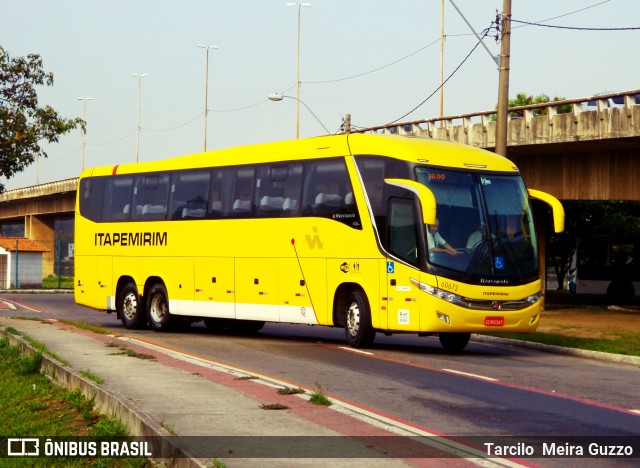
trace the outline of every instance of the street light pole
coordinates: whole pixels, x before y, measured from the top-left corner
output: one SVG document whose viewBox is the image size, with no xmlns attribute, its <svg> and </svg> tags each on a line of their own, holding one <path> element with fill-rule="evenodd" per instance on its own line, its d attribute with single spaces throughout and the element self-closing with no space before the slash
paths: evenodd
<svg viewBox="0 0 640 468">
<path fill-rule="evenodd" d="M 301 26 L 301 7 L 309 7 L 313 6 L 309 3 L 291 2 L 286 4 L 288 6 L 293 6 L 297 7 L 297 55 L 296 78 L 296 139 L 300 138 L 299 137 L 299 103 L 301 102 L 299 98 L 300 96 L 300 48 Z"/>
<path fill-rule="evenodd" d="M 316 115 L 309 107 L 307 104 L 295 97 L 291 96 L 283 95 L 276 93 L 268 96 L 268 99 L 272 101 L 281 101 L 285 98 L 293 99 L 297 101 L 297 103 L 302 103 L 303 105 L 316 120 L 319 124 L 323 127 L 327 134 L 331 133 L 327 128 L 320 120 Z"/>
<path fill-rule="evenodd" d="M 136 162 L 139 162 L 139 146 L 141 126 L 140 123 L 140 106 L 141 84 L 142 78 L 149 75 L 145 73 L 142 74 L 138 73 L 133 73 L 130 75 L 138 77 L 138 89 L 137 112 L 137 130 L 136 153 Z"/>
<path fill-rule="evenodd" d="M 207 129 L 208 107 L 208 101 L 209 65 L 209 49 L 217 49 L 218 47 L 214 45 L 210 45 L 198 44 L 197 47 L 205 49 L 206 53 L 206 61 L 205 84 L 205 100 L 204 123 L 204 151 L 207 151 Z"/>
<path fill-rule="evenodd" d="M 87 100 L 92 100 L 92 98 L 88 97 L 80 97 L 76 99 L 78 100 L 82 100 L 83 102 L 83 120 L 84 124 L 82 130 L 82 170 L 84 170 L 85 166 L 85 150 L 86 128 L 86 106 Z"/>
</svg>

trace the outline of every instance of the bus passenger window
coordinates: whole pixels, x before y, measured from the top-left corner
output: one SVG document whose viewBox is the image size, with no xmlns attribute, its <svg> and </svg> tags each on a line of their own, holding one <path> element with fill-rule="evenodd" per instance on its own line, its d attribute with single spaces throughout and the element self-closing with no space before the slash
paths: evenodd
<svg viewBox="0 0 640 468">
<path fill-rule="evenodd" d="M 152 174 L 137 176 L 134 190 L 133 203 L 135 210 L 131 212 L 132 219 L 137 220 L 158 220 L 166 218 L 169 187 L 169 174 L 160 175 Z"/>
<path fill-rule="evenodd" d="M 133 178 L 129 176 L 117 176 L 108 179 L 104 193 L 104 219 L 110 221 L 118 221 L 130 219 L 132 195 L 133 189 Z"/>
<path fill-rule="evenodd" d="M 304 197 L 303 216 L 314 216 L 332 219 L 357 229 L 362 229 L 356 204 L 354 203 L 353 190 L 345 162 L 342 158 L 334 158 L 307 163 L 307 173 L 304 188 Z"/>
<path fill-rule="evenodd" d="M 297 200 L 299 199 L 302 182 L 302 164 L 298 163 L 292 163 L 290 164 L 264 165 L 257 168 L 255 199 L 254 203 L 257 208 L 256 215 L 260 217 L 274 217 L 291 216 L 297 211 Z"/>
<path fill-rule="evenodd" d="M 241 167 L 232 171 L 233 185 L 231 200 L 232 200 L 231 213 L 227 213 L 228 215 L 236 217 L 243 217 L 250 216 L 252 212 L 252 193 L 254 177 L 254 168 Z"/>
<path fill-rule="evenodd" d="M 83 216 L 93 221 L 101 221 L 103 218 L 103 201 L 105 197 L 105 189 L 107 178 L 105 177 L 95 177 L 93 178 L 86 178 L 81 181 L 80 193 L 82 194 L 79 200 L 80 202 L 80 211 Z"/>
<path fill-rule="evenodd" d="M 171 188 L 171 199 L 169 212 L 172 213 L 172 219 L 191 219 L 204 218 L 207 212 L 208 205 L 210 172 L 208 171 L 186 171 L 173 174 Z"/>
</svg>

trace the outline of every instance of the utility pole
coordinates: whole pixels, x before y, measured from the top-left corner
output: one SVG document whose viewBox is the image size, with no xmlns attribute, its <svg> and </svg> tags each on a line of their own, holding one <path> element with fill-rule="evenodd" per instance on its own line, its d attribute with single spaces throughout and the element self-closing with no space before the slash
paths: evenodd
<svg viewBox="0 0 640 468">
<path fill-rule="evenodd" d="M 500 57 L 499 86 L 496 133 L 495 138 L 495 152 L 500 155 L 507 157 L 508 106 L 510 59 L 511 12 L 511 0 L 503 0 L 503 10 L 501 18 L 501 50 Z"/>
</svg>

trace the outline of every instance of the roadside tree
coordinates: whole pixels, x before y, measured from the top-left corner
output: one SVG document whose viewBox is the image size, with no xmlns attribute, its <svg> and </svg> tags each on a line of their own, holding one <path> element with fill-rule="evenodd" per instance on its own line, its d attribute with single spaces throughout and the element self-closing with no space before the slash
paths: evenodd
<svg viewBox="0 0 640 468">
<path fill-rule="evenodd" d="M 61 117 L 51 106 L 39 106 L 36 86 L 53 86 L 53 74 L 44 71 L 41 57 L 36 54 L 30 54 L 25 57 L 12 57 L 4 48 L 0 47 L 0 175 L 8 179 L 22 171 L 39 157 L 48 157 L 41 146 L 41 142 L 56 143 L 61 136 L 80 126 L 84 129 L 84 121 L 79 118 L 69 119 Z M 4 185 L 0 183 L 0 192 L 4 191 Z"/>
</svg>

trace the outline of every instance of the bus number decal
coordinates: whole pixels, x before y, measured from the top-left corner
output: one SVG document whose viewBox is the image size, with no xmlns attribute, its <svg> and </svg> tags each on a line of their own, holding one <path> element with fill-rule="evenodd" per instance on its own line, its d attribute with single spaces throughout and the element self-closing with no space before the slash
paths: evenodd
<svg viewBox="0 0 640 468">
<path fill-rule="evenodd" d="M 441 283 L 441 287 L 444 289 L 446 289 L 452 291 L 458 291 L 458 286 L 456 283 L 448 282 L 447 283 L 446 281 Z"/>
</svg>

